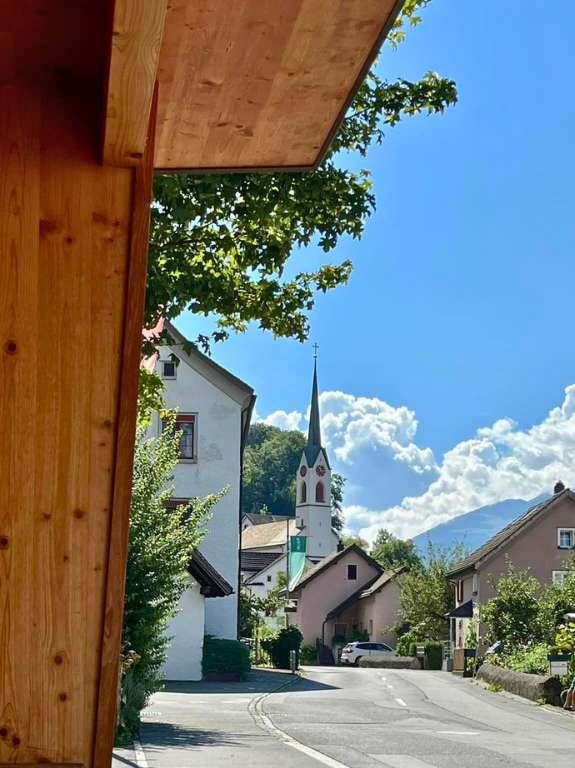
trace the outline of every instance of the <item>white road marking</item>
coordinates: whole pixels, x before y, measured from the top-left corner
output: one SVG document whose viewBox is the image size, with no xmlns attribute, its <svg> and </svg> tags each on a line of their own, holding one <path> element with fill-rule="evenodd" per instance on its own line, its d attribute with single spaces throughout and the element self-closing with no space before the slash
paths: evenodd
<svg viewBox="0 0 575 768">
<path fill-rule="evenodd" d="M 274 692 L 270 692 L 252 700 L 250 704 L 249 709 L 257 724 L 266 731 L 286 745 L 331 768 L 350 768 L 349 766 L 319 751 L 300 742 L 275 725 L 271 719 L 263 710 L 263 700 Z M 277 692 L 281 692 L 281 688 Z"/>
<path fill-rule="evenodd" d="M 371 757 L 391 768 L 435 768 L 432 765 L 415 757 L 405 754 L 370 754 Z"/>
<path fill-rule="evenodd" d="M 480 732 L 468 731 L 443 730 L 442 730 L 437 731 L 438 734 L 450 735 L 469 736 L 481 735 L 478 733 Z"/>
<path fill-rule="evenodd" d="M 134 740 L 134 746 L 135 760 L 139 768 L 148 768 L 148 764 L 146 756 L 141 744 L 139 740 Z"/>
<path fill-rule="evenodd" d="M 407 705 L 404 700 L 400 698 L 396 698 L 395 700 L 400 706 L 407 707 Z"/>
</svg>

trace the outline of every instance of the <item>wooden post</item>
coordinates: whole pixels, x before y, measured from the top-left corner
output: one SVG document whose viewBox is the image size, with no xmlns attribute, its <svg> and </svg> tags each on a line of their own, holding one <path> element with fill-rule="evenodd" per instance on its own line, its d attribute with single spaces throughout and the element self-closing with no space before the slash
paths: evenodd
<svg viewBox="0 0 575 768">
<path fill-rule="evenodd" d="M 149 140 L 144 165 L 137 169 L 105 167 L 100 163 L 100 102 L 90 84 L 67 72 L 47 70 L 39 83 L 15 66 L 0 86 L 0 447 L 0 762 L 108 767 L 115 725 L 117 680 L 137 386 L 145 281 L 153 143 Z M 1 58 L 17 49 L 4 48 Z"/>
</svg>

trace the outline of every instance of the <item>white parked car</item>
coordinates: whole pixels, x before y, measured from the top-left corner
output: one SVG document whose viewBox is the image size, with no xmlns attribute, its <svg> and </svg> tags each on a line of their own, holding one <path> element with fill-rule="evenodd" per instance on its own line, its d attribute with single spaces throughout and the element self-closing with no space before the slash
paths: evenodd
<svg viewBox="0 0 575 768">
<path fill-rule="evenodd" d="M 364 657 L 375 659 L 385 658 L 395 654 L 394 650 L 384 643 L 366 642 L 353 642 L 347 644 L 342 650 L 340 662 L 345 665 L 358 665 L 361 658 Z"/>
</svg>

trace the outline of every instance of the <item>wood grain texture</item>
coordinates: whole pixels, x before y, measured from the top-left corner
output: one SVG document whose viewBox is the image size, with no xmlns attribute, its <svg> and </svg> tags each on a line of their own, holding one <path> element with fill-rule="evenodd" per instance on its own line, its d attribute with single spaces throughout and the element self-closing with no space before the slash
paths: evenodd
<svg viewBox="0 0 575 768">
<path fill-rule="evenodd" d="M 103 167 L 99 164 L 106 41 L 99 31 L 106 3 L 36 0 L 13 6 L 0 31 L 0 169 L 0 490 L 0 764 L 92 765 L 95 748 L 111 524 L 116 497 L 117 453 L 127 422 L 119 405 L 120 396 L 130 396 L 122 383 L 133 237 L 134 169 Z M 139 350 L 139 333 L 133 344 Z"/>
<path fill-rule="evenodd" d="M 155 164 L 157 169 L 230 170 L 277 168 L 309 168 L 317 164 L 360 79 L 403 2 L 396 0 L 234 0 L 233 4 L 226 0 L 169 0 L 159 68 L 160 95 Z"/>
<path fill-rule="evenodd" d="M 108 768 L 115 737 L 120 668 L 119 649 L 121 645 L 133 462 L 139 372 L 141 356 L 141 332 L 143 327 L 153 174 L 153 152 L 157 111 L 157 91 L 156 87 L 150 117 L 150 125 L 143 165 L 135 171 L 130 240 L 130 255 L 124 323 L 123 354 L 117 422 L 118 430 L 114 475 L 113 515 L 111 522 L 101 660 L 101 669 L 96 729 L 98 736 L 96 743 L 93 762 L 94 768 Z"/>
<path fill-rule="evenodd" d="M 104 163 L 122 166 L 133 166 L 141 164 L 148 136 L 148 124 L 157 73 L 166 12 L 167 0 L 116 0 L 113 20 L 112 43 L 106 104 L 103 155 Z"/>
</svg>

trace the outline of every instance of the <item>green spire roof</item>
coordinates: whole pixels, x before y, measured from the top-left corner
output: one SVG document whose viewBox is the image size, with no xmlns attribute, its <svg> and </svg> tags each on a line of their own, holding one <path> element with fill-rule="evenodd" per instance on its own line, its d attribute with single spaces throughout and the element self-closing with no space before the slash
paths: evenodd
<svg viewBox="0 0 575 768">
<path fill-rule="evenodd" d="M 329 467 L 326 451 L 322 449 L 321 432 L 317 375 L 317 365 L 314 359 L 314 369 L 312 391 L 310 414 L 307 444 L 304 450 L 308 465 L 311 467 L 315 462 L 320 451 L 323 451 L 327 466 Z"/>
</svg>

